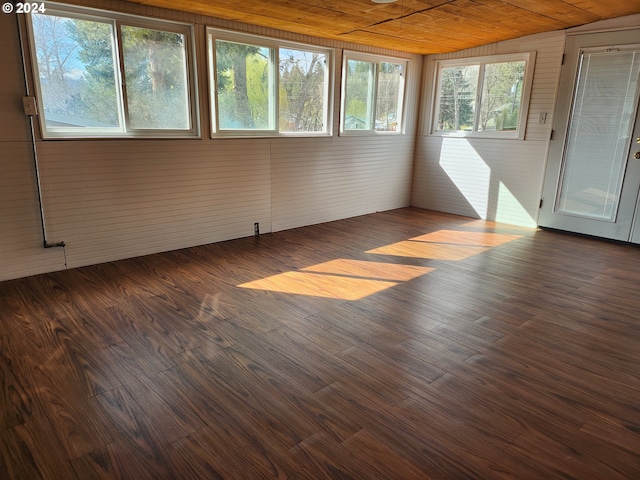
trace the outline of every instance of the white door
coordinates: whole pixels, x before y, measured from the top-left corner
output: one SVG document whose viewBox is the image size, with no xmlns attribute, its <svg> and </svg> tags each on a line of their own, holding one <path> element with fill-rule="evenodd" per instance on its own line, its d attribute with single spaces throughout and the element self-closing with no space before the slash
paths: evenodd
<svg viewBox="0 0 640 480">
<path fill-rule="evenodd" d="M 565 50 L 565 60 L 561 77 L 539 219 L 539 226 L 553 228 L 618 240 L 640 242 L 640 227 L 634 225 L 640 188 L 640 152 L 637 160 L 634 155 L 640 151 L 640 122 L 638 118 L 638 106 L 640 94 L 640 29 L 616 32 L 568 36 Z"/>
</svg>

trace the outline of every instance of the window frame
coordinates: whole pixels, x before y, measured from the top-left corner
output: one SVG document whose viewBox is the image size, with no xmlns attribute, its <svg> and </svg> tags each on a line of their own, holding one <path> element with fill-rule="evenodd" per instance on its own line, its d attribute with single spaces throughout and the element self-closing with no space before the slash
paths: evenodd
<svg viewBox="0 0 640 480">
<path fill-rule="evenodd" d="M 462 137 L 524 140 L 527 124 L 536 55 L 535 51 L 455 59 L 433 61 L 433 71 L 432 83 L 433 87 L 431 113 L 429 123 L 428 134 L 432 136 L 445 137 Z M 438 119 L 440 112 L 441 71 L 445 68 L 479 65 L 478 81 L 475 102 L 481 106 L 485 69 L 486 65 L 511 62 L 524 61 L 526 66 L 523 75 L 523 83 L 519 115 L 516 130 L 501 131 L 497 130 L 478 131 L 478 119 L 482 108 L 475 108 L 473 131 L 449 131 L 437 130 Z"/>
<path fill-rule="evenodd" d="M 343 51 L 341 95 L 340 136 L 347 136 L 393 135 L 404 135 L 406 132 L 406 111 L 405 107 L 410 63 L 409 59 L 354 51 Z M 365 129 L 345 129 L 346 117 L 346 107 L 345 103 L 347 96 L 347 83 L 348 61 L 350 60 L 371 63 L 374 65 L 374 69 L 371 104 L 371 109 L 372 123 L 371 128 Z M 376 130 L 375 125 L 375 112 L 378 101 L 379 64 L 388 63 L 402 65 L 403 71 L 399 88 L 400 92 L 398 99 L 398 108 L 399 112 L 398 119 L 401 126 L 394 131 L 386 131 Z"/>
<path fill-rule="evenodd" d="M 120 127 L 47 127 L 44 101 L 42 91 L 32 18 L 32 14 L 27 15 L 27 28 L 32 72 L 39 119 L 41 137 L 46 140 L 53 139 L 153 138 L 200 138 L 200 121 L 195 36 L 194 26 L 191 24 L 113 12 L 91 8 L 71 6 L 48 2 L 46 12 L 41 14 L 109 24 L 112 26 L 111 35 L 118 120 L 122 123 Z M 127 100 L 124 58 L 124 50 L 121 26 L 134 27 L 184 35 L 185 42 L 186 94 L 188 102 L 188 117 L 190 125 L 189 129 L 155 128 L 134 128 L 129 125 L 129 108 Z"/>
<path fill-rule="evenodd" d="M 333 135 L 333 124 L 334 84 L 335 70 L 334 65 L 335 49 L 327 47 L 283 40 L 275 38 L 228 30 L 211 27 L 206 27 L 206 40 L 209 104 L 210 132 L 211 138 L 266 137 L 329 137 Z M 273 82 L 273 96 L 268 99 L 269 103 L 272 107 L 270 114 L 273 128 L 267 129 L 221 129 L 219 116 L 217 84 L 216 53 L 215 43 L 217 40 L 268 48 L 272 53 L 273 62 L 270 75 Z M 319 53 L 326 55 L 325 86 L 324 91 L 325 99 L 323 113 L 325 130 L 316 132 L 292 132 L 280 131 L 280 102 L 279 93 L 280 77 L 279 73 L 280 57 L 280 48 Z"/>
</svg>

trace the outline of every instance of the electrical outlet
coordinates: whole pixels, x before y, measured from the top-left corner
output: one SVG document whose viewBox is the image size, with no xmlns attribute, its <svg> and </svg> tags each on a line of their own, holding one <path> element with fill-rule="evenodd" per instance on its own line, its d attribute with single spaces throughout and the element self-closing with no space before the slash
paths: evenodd
<svg viewBox="0 0 640 480">
<path fill-rule="evenodd" d="M 254 235 L 258 236 L 260 233 L 259 223 L 257 222 L 255 222 L 254 225 Z"/>
<path fill-rule="evenodd" d="M 547 114 L 546 112 L 540 112 L 538 118 L 538 124 L 546 124 Z"/>
</svg>

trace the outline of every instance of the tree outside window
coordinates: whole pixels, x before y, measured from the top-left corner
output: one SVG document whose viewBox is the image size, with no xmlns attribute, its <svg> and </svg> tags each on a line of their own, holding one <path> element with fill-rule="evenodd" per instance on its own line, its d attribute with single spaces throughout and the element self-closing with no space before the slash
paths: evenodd
<svg viewBox="0 0 640 480">
<path fill-rule="evenodd" d="M 345 77 L 343 89 L 343 108 L 342 129 L 344 133 L 357 132 L 401 132 L 402 108 L 404 92 L 404 79 L 406 68 L 406 61 L 393 61 L 363 54 L 346 52 L 343 73 Z"/>
<path fill-rule="evenodd" d="M 215 80 L 215 87 L 212 79 L 214 134 L 246 135 L 271 133 L 294 134 L 319 134 L 328 133 L 329 95 L 329 73 L 330 51 L 293 44 L 289 45 L 273 40 L 241 34 L 233 34 L 211 29 L 209 33 L 210 58 L 216 58 L 211 63 L 211 75 Z"/>
<path fill-rule="evenodd" d="M 463 62 L 455 61 L 443 61 L 438 63 L 437 76 L 436 104 L 433 133 L 476 135 L 502 135 L 522 137 L 528 99 L 524 96 L 530 89 L 530 80 L 527 76 L 529 58 L 529 53 L 498 57 L 485 57 L 476 63 L 471 58 Z"/>
<path fill-rule="evenodd" d="M 59 10 L 48 9 L 46 13 L 30 15 L 32 37 L 35 54 L 34 65 L 44 136 L 74 137 L 79 136 L 126 135 L 153 131 L 160 135 L 167 134 L 173 135 L 196 134 L 194 123 L 195 112 L 191 96 L 188 43 L 190 28 L 176 25 L 176 31 L 169 31 L 162 28 L 152 28 L 153 22 L 149 20 L 150 28 L 127 25 L 126 19 L 98 16 L 86 14 L 81 9 Z M 122 70 L 118 59 L 119 53 L 123 59 Z M 116 35 L 118 25 L 121 38 Z"/>
</svg>

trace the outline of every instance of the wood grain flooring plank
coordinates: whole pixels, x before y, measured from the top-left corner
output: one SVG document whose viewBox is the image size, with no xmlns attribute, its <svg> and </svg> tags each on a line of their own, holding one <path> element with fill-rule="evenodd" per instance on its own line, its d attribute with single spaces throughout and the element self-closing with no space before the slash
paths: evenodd
<svg viewBox="0 0 640 480">
<path fill-rule="evenodd" d="M 473 357 L 473 364 L 478 370 L 486 373 L 490 371 L 496 376 L 504 376 L 511 378 L 516 375 L 524 385 L 552 398 L 557 403 L 559 411 L 569 411 L 574 410 L 582 414 L 585 419 L 592 417 L 601 418 L 613 424 L 621 424 L 627 416 L 634 418 L 638 416 L 638 404 L 629 398 L 621 401 L 619 393 L 585 389 L 575 383 L 566 385 L 566 375 L 555 375 L 556 372 L 545 371 L 541 368 L 530 368 L 534 361 L 529 362 L 526 372 L 522 369 L 515 370 L 510 366 L 505 365 L 506 358 L 494 357 L 496 358 L 480 357 Z M 513 356 L 508 363 L 513 364 Z"/>
<path fill-rule="evenodd" d="M 441 462 L 444 467 L 444 477 L 461 474 L 455 471 L 463 468 L 464 475 L 476 478 L 485 478 L 498 477 L 516 471 L 527 472 L 531 478 L 547 478 L 550 472 L 545 468 L 526 458 L 504 454 L 505 447 L 511 444 L 501 440 L 492 434 L 487 435 L 472 428 L 457 418 L 451 419 L 442 411 L 432 409 L 415 399 L 409 399 L 391 410 L 391 421 L 409 435 L 420 439 L 420 460 L 424 461 L 426 457 Z M 464 462 L 458 465 L 457 458 L 465 458 Z"/>
<path fill-rule="evenodd" d="M 157 438 L 173 442 L 206 425 L 195 412 L 169 389 L 162 384 L 162 378 L 155 374 L 150 376 L 143 365 L 139 363 L 133 351 L 125 344 L 114 345 L 105 361 L 119 379 L 129 395 L 144 409 L 144 417 L 153 428 Z"/>
<path fill-rule="evenodd" d="M 374 350 L 361 347 L 353 347 L 340 353 L 339 356 L 360 372 L 381 379 L 383 383 L 403 394 L 408 394 L 416 389 L 420 389 L 429 384 L 444 374 L 442 370 L 398 349 L 390 355 L 380 355 Z"/>
<path fill-rule="evenodd" d="M 90 452 L 82 456 L 71 460 L 71 464 L 77 479 L 83 479 L 110 480 L 118 478 L 111 462 L 112 460 L 109 452 L 109 448 L 106 447 L 97 451 Z"/>
<path fill-rule="evenodd" d="M 271 400 L 264 402 L 264 406 L 238 400 L 238 394 L 229 395 L 228 391 L 213 384 L 209 371 L 200 369 L 190 364 L 185 364 L 160 374 L 177 387 L 175 393 L 194 409 L 208 426 L 187 437 L 192 439 L 205 432 L 209 435 L 214 435 L 217 452 L 221 453 L 224 459 L 246 455 L 251 456 L 256 452 L 247 451 L 247 445 L 260 448 L 260 459 L 266 454 L 269 459 L 279 458 L 278 465 L 288 471 L 296 470 L 297 466 L 290 464 L 290 458 L 284 454 L 290 447 L 306 435 L 311 427 L 305 418 L 295 418 L 293 411 L 289 410 L 284 403 Z M 288 415 L 290 419 L 289 423 L 283 424 Z M 275 412 L 269 410 L 269 406 L 277 408 Z M 181 444 L 184 439 L 176 443 Z"/>
<path fill-rule="evenodd" d="M 489 376 L 468 366 L 459 368 L 454 374 L 447 374 L 437 380 L 433 385 L 445 399 L 450 394 L 453 398 L 468 401 L 478 396 L 482 397 L 482 402 L 509 417 L 516 419 L 529 429 L 553 432 L 557 429 L 562 429 L 568 432 L 578 432 L 589 418 L 584 412 L 578 410 L 570 409 L 560 400 L 551 394 L 540 391 L 516 377 Z"/>
<path fill-rule="evenodd" d="M 87 396 L 92 396 L 120 385 L 118 379 L 114 377 L 111 371 L 103 366 L 102 352 L 109 347 L 101 347 L 86 330 L 79 332 L 72 330 L 63 322 L 48 321 L 46 325 L 50 343 L 48 348 L 37 352 L 32 352 L 32 356 L 38 359 L 51 376 L 60 375 L 60 381 L 65 383 L 58 387 L 71 391 L 77 388 Z"/>
<path fill-rule="evenodd" d="M 57 442 L 64 448 L 65 458 L 72 459 L 107 445 L 112 440 L 106 428 L 106 418 L 102 415 L 98 406 L 95 402 L 95 396 L 88 396 L 80 382 L 74 383 L 68 379 L 63 383 L 56 377 L 56 373 L 45 365 L 31 365 L 29 374 L 34 387 L 33 400 L 37 403 L 36 412 L 42 412 L 42 416 L 34 416 L 30 422 L 43 426 L 46 419 L 53 427 L 57 436 Z"/>
<path fill-rule="evenodd" d="M 613 451 L 603 443 L 592 442 L 580 435 L 571 437 L 571 441 L 565 437 L 545 435 L 538 431 L 533 430 L 525 433 L 515 442 L 506 449 L 521 458 L 527 458 L 532 462 L 546 466 L 550 471 L 568 478 L 582 479 L 592 477 L 594 471 L 600 472 L 603 478 L 624 480 L 629 479 L 634 470 L 640 474 L 639 459 L 623 455 Z M 608 458 L 615 458 L 615 461 L 609 461 Z"/>
<path fill-rule="evenodd" d="M 640 479 L 640 333 L 637 322 L 640 256 L 638 247 L 411 208 L 404 208 L 339 221 L 0 283 L 0 478 L 33 480 L 136 479 L 399 479 L 500 478 L 521 479 Z M 238 286 L 288 272 L 351 278 L 389 277 L 394 286 L 355 300 L 247 289 Z M 393 252 L 393 245 L 409 245 L 416 256 L 378 255 L 369 251 Z"/>
<path fill-rule="evenodd" d="M 376 478 L 386 478 L 391 480 L 410 479 L 427 479 L 436 477 L 425 473 L 416 462 L 402 456 L 395 450 L 394 446 L 382 441 L 370 431 L 366 429 L 362 429 L 350 438 L 341 443 L 348 455 L 352 456 L 358 465 L 367 465 L 366 474 Z"/>
<path fill-rule="evenodd" d="M 2 478 L 15 480 L 58 479 L 71 479 L 75 477 L 71 464 L 63 446 L 56 426 L 51 424 L 46 417 L 40 417 L 2 432 L 0 444 L 0 471 Z"/>
<path fill-rule="evenodd" d="M 198 363 L 192 364 L 195 372 L 201 379 L 201 383 L 211 383 L 207 397 L 221 405 L 228 414 L 236 416 L 255 424 L 264 426 L 268 425 L 273 427 L 272 440 L 289 446 L 298 442 L 312 431 L 312 425 L 307 424 L 306 419 L 296 416 L 291 404 L 282 397 L 272 394 L 272 387 L 260 388 L 255 379 L 247 375 L 246 364 L 259 368 L 257 364 L 250 362 L 237 363 L 237 359 L 241 356 L 231 354 L 224 351 L 218 351 Z"/>
<path fill-rule="evenodd" d="M 175 366 L 175 362 L 172 359 L 177 353 L 165 340 L 162 336 L 142 322 L 138 322 L 135 317 L 130 316 L 128 313 L 118 307 L 114 307 L 106 309 L 103 319 L 104 324 L 114 331 L 116 331 L 127 345 L 134 351 L 139 360 L 143 362 L 152 372 L 158 372 Z"/>
<path fill-rule="evenodd" d="M 230 372 L 238 378 L 243 378 L 243 388 L 250 392 L 254 398 L 269 399 L 254 407 L 266 411 L 265 418 L 270 419 L 269 423 L 275 426 L 283 422 L 273 414 L 281 410 L 285 423 L 277 430 L 284 432 L 291 429 L 296 434 L 291 436 L 292 444 L 317 431 L 322 431 L 328 435 L 341 441 L 350 436 L 361 427 L 350 418 L 344 416 L 332 409 L 330 405 L 318 402 L 314 396 L 306 394 L 305 390 L 272 366 L 265 362 L 259 363 L 234 349 L 230 348 L 219 352 L 204 353 L 202 357 L 205 363 L 215 361 L 217 356 L 223 356 L 239 367 Z"/>
<path fill-rule="evenodd" d="M 372 474 L 366 466 L 356 461 L 340 444 L 329 438 L 319 433 L 317 433 L 292 448 L 292 453 L 298 464 L 305 465 L 307 470 L 306 474 L 312 478 L 325 479 L 355 480 L 363 477 L 363 470 Z"/>
<path fill-rule="evenodd" d="M 118 387 L 95 397 L 102 409 L 111 421 L 110 430 L 113 434 L 114 441 L 106 445 L 109 454 L 110 464 L 114 471 L 117 478 L 171 478 L 175 476 L 174 467 L 171 462 L 170 455 L 166 452 L 170 442 L 163 436 L 163 428 L 152 418 L 148 417 L 154 413 L 147 411 L 147 405 L 138 401 L 123 387 Z"/>
<path fill-rule="evenodd" d="M 401 332 L 391 326 L 386 325 L 384 321 L 378 321 L 361 313 L 348 310 L 339 306 L 329 311 L 320 313 L 307 317 L 306 321 L 327 329 L 329 333 L 339 338 L 343 344 L 352 346 L 360 344 L 366 344 L 373 347 L 391 345 L 399 343 L 410 338 L 409 334 Z"/>
<path fill-rule="evenodd" d="M 214 471 L 213 479 L 219 472 L 223 472 L 220 478 L 241 480 L 250 478 L 263 479 L 285 479 L 299 467 L 289 461 L 283 450 L 279 450 L 278 446 L 253 435 L 248 431 L 217 425 L 205 428 L 191 435 L 172 447 L 179 453 L 182 462 L 194 465 L 178 477 L 186 479 L 193 478 L 183 474 L 192 471 Z M 210 478 L 208 477 L 194 477 L 198 478 Z"/>
<path fill-rule="evenodd" d="M 263 334 L 255 334 L 241 326 L 240 320 L 226 323 L 222 328 L 233 330 L 235 342 L 234 348 L 245 354 L 250 358 L 256 358 L 261 362 L 266 362 L 290 376 L 300 385 L 308 391 L 315 391 L 333 382 L 336 376 L 329 372 L 321 370 L 313 364 L 300 357 L 296 351 L 283 350 L 265 341 Z"/>
<path fill-rule="evenodd" d="M 35 387 L 29 377 L 29 368 L 23 365 L 25 359 L 15 351 L 8 334 L 2 334 L 0 340 L 0 432 L 25 423 L 34 416 L 40 416 L 42 411 L 38 414 L 37 410 L 39 404 L 34 399 Z"/>
</svg>

